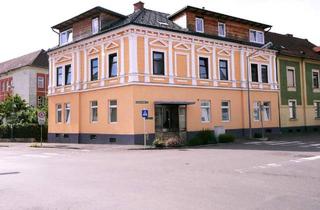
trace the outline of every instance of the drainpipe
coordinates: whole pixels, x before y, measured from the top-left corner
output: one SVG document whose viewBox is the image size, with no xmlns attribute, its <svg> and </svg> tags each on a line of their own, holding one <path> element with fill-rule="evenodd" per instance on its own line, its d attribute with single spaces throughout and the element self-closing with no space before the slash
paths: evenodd
<svg viewBox="0 0 320 210">
<path fill-rule="evenodd" d="M 60 33 L 58 32 L 53 28 L 51 28 L 54 33 L 58 34 L 58 42 L 60 45 Z"/>
<path fill-rule="evenodd" d="M 305 64 L 305 60 L 303 57 L 301 60 L 302 69 L 301 67 L 301 82 L 302 80 L 301 89 L 302 92 L 301 99 L 303 111 L 304 128 L 306 131 L 307 129 L 307 125 L 306 108 L 307 101 L 306 92 L 306 79 L 305 75 L 306 73 Z"/>
</svg>

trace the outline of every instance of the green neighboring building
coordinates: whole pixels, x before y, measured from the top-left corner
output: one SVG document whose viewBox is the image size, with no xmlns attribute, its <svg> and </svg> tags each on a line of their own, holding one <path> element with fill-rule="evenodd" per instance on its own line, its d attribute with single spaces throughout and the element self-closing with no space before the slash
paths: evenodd
<svg viewBox="0 0 320 210">
<path fill-rule="evenodd" d="M 284 35 L 270 32 L 266 34 L 266 40 L 272 42 L 278 51 L 277 60 L 277 65 L 278 79 L 280 87 L 280 97 L 279 101 L 280 117 L 280 125 L 282 132 L 320 131 L 320 52 L 319 48 L 308 40 L 294 37 L 290 34 Z"/>
</svg>

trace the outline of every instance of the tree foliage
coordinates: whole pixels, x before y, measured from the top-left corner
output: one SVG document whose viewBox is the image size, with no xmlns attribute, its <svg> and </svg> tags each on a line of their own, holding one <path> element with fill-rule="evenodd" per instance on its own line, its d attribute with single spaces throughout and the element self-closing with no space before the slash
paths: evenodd
<svg viewBox="0 0 320 210">
<path fill-rule="evenodd" d="M 26 124 L 37 123 L 37 111 L 39 111 L 39 109 L 33 107 L 28 105 L 25 100 L 24 100 L 18 95 L 11 95 L 13 96 L 8 96 L 4 101 L 0 103 L 0 124 L 5 125 L 19 125 Z M 47 110 L 46 106 L 40 108 L 43 110 Z"/>
</svg>

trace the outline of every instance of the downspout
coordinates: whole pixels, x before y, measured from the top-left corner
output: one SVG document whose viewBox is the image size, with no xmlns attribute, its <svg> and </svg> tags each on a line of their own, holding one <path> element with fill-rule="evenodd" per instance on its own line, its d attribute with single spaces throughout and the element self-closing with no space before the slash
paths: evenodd
<svg viewBox="0 0 320 210">
<path fill-rule="evenodd" d="M 280 74 L 278 66 L 279 66 L 279 55 L 277 52 L 276 58 L 276 62 L 275 60 L 276 64 L 276 70 L 275 68 L 276 72 L 277 78 L 275 78 L 278 84 L 277 89 L 278 87 L 278 113 L 279 111 L 278 115 L 280 135 L 282 133 L 281 128 L 282 128 L 281 119 L 281 94 L 280 90 L 281 86 L 280 81 Z"/>
<path fill-rule="evenodd" d="M 52 28 L 51 28 L 54 33 L 58 34 L 58 43 L 60 43 L 60 33 L 54 30 L 56 29 Z"/>
<path fill-rule="evenodd" d="M 302 91 L 301 100 L 303 109 L 303 113 L 304 127 L 305 131 L 307 131 L 307 125 L 306 108 L 307 103 L 306 90 L 306 75 L 305 62 L 305 58 L 301 58 L 301 66 L 302 64 L 301 73 L 301 87 Z"/>
</svg>

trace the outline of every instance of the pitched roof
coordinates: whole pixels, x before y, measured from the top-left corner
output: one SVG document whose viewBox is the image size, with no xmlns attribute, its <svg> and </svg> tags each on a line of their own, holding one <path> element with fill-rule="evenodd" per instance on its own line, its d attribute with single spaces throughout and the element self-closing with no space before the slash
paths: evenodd
<svg viewBox="0 0 320 210">
<path fill-rule="evenodd" d="M 312 59 L 316 60 L 320 60 L 320 54 L 315 52 L 314 49 L 317 46 L 305 39 L 294 37 L 292 35 L 288 34 L 285 35 L 271 32 L 267 32 L 265 36 L 266 41 L 269 41 L 273 43 L 274 48 L 278 51 L 280 55 L 292 56 L 296 57 Z"/>
<path fill-rule="evenodd" d="M 213 35 L 206 34 L 202 33 L 198 33 L 181 27 L 175 23 L 169 18 L 170 14 L 160 12 L 144 8 L 139 10 L 138 10 L 133 13 L 129 15 L 124 19 L 121 19 L 112 24 L 104 28 L 101 28 L 100 32 L 91 36 L 75 41 L 68 44 L 67 45 L 79 42 L 80 41 L 111 31 L 131 24 L 135 25 L 142 26 L 170 31 L 182 33 L 192 35 L 220 40 L 238 43 L 253 46 L 259 47 L 263 44 L 252 43 L 248 41 L 244 41 Z M 57 46 L 52 48 L 48 50 L 49 52 L 53 50 L 61 48 L 67 46 L 65 45 L 61 46 Z"/>
<path fill-rule="evenodd" d="M 187 11 L 196 12 L 206 15 L 212 16 L 217 18 L 226 20 L 230 20 L 242 23 L 251 25 L 252 26 L 258 27 L 266 29 L 266 28 L 270 28 L 273 26 L 265 24 L 249 20 L 236 17 L 220 13 L 212 11 L 191 6 L 187 6 L 185 7 L 173 14 L 168 17 L 169 19 L 173 19 L 183 13 Z"/>
<path fill-rule="evenodd" d="M 16 58 L 0 63 L 0 74 L 8 72 L 12 70 L 27 66 L 39 67 L 44 68 L 48 68 L 49 64 L 48 63 L 48 56 L 45 50 L 39 50 Z"/>
</svg>

